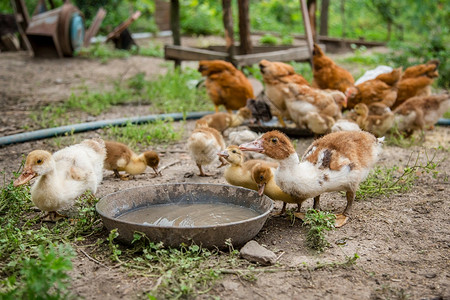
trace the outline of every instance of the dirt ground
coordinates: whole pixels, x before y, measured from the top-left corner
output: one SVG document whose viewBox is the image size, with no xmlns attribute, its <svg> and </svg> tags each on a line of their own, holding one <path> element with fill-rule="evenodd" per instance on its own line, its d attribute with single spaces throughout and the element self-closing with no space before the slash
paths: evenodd
<svg viewBox="0 0 450 300">
<path fill-rule="evenodd" d="M 225 299 L 440 299 L 450 299 L 450 220 L 448 172 L 450 165 L 448 158 L 450 142 L 450 127 L 436 127 L 434 131 L 427 132 L 423 147 L 402 148 L 386 146 L 378 164 L 388 166 L 405 166 L 411 153 L 422 152 L 421 161 L 425 162 L 424 148 L 429 155 L 437 151 L 437 160 L 443 160 L 437 169 L 439 175 L 435 178 L 428 174 L 419 174 L 419 179 L 410 192 L 392 197 L 372 198 L 355 203 L 349 224 L 327 234 L 332 247 L 320 255 L 305 247 L 306 229 L 298 220 L 292 226 L 288 219 L 271 217 L 254 239 L 279 255 L 278 266 L 269 268 L 273 272 L 260 272 L 254 282 L 245 281 L 234 275 L 226 275 L 206 294 L 198 298 L 207 299 L 218 297 Z M 167 66 L 162 59 L 133 56 L 127 59 L 114 59 L 103 65 L 97 61 L 77 58 L 52 60 L 48 59 L 33 59 L 22 53 L 0 53 L 0 136 L 21 132 L 29 122 L 28 115 L 42 104 L 64 100 L 82 84 L 98 91 L 110 88 L 113 80 L 131 76 L 139 72 L 145 72 L 148 78 L 166 71 Z M 105 171 L 103 181 L 97 193 L 99 197 L 127 188 L 152 184 L 180 182 L 227 183 L 222 175 L 224 169 L 215 169 L 213 165 L 205 168 L 215 176 L 207 178 L 197 176 L 198 170 L 185 149 L 185 141 L 193 127 L 193 121 L 189 121 L 181 142 L 168 145 L 158 145 L 153 148 L 161 153 L 161 166 L 171 165 L 163 170 L 163 176 L 154 178 L 150 168 L 143 174 L 130 181 L 121 181 L 114 178 L 111 172 Z M 155 284 L 155 279 L 131 277 L 119 268 L 109 270 L 93 262 L 79 251 L 72 274 L 72 289 L 75 294 L 86 299 L 135 299 L 144 291 L 150 290 Z M 6 178 L 19 168 L 23 156 L 35 149 L 57 150 L 57 143 L 51 139 L 47 139 L 0 147 L 0 171 L 5 171 Z M 345 205 L 344 197 L 337 193 L 323 195 L 321 204 L 323 209 L 338 212 L 342 211 Z M 89 120 L 145 114 L 139 107 L 121 107 Z M 337 267 L 314 268 L 318 264 L 341 263 L 356 253 L 360 257 L 352 267 Z M 98 130 L 64 138 L 67 143 L 101 135 L 102 131 Z M 313 139 L 297 140 L 297 152 L 301 155 Z M 275 203 L 275 210 L 281 209 L 281 203 Z M 303 208 L 313 205 L 310 199 Z M 431 150 L 441 145 L 440 150 Z"/>
</svg>

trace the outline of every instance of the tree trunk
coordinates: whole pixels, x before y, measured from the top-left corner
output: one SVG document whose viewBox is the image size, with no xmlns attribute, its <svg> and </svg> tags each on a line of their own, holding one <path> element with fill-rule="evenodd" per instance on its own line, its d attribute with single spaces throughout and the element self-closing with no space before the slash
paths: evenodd
<svg viewBox="0 0 450 300">
<path fill-rule="evenodd" d="M 320 35 L 323 36 L 328 36 L 328 24 L 329 4 L 329 0 L 322 0 L 321 8 L 320 21 Z"/>
<path fill-rule="evenodd" d="M 170 15 L 170 23 L 174 45 L 181 45 L 180 30 L 180 21 L 179 12 L 180 8 L 179 4 L 179 0 L 171 0 Z M 175 60 L 175 67 L 180 67 L 181 65 L 181 60 Z"/>
<path fill-rule="evenodd" d="M 228 52 L 230 60 L 232 61 L 234 57 L 235 52 L 234 49 L 234 41 L 233 22 L 231 4 L 231 0 L 222 0 L 223 12 L 223 20 L 225 32 L 226 47 L 226 51 Z"/>
<path fill-rule="evenodd" d="M 241 54 L 248 54 L 252 52 L 252 45 L 250 37 L 250 31 L 249 8 L 249 0 L 238 0 L 239 14 L 239 26 L 240 44 Z"/>
</svg>

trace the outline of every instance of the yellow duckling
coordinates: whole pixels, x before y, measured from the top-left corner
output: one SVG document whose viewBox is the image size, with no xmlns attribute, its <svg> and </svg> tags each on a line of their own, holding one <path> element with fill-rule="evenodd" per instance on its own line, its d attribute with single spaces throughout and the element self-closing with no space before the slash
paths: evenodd
<svg viewBox="0 0 450 300">
<path fill-rule="evenodd" d="M 106 149 L 107 152 L 104 164 L 105 169 L 112 170 L 117 178 L 124 180 L 128 180 L 128 175 L 121 175 L 118 171 L 124 171 L 129 174 L 132 175 L 142 174 L 149 165 L 154 171 L 156 175 L 161 175 L 158 169 L 160 159 L 157 153 L 153 151 L 147 151 L 139 155 L 135 154 L 129 147 L 122 143 L 110 141 L 105 141 Z"/>
<path fill-rule="evenodd" d="M 297 203 L 297 212 L 293 214 L 299 218 L 303 218 L 303 214 L 300 214 L 301 205 L 304 200 L 296 199 L 291 195 L 284 192 L 279 188 L 275 181 L 274 169 L 273 168 L 263 164 L 256 164 L 252 170 L 252 178 L 258 187 L 258 192 L 261 197 L 264 194 L 273 200 L 279 200 L 283 201 L 283 206 L 281 211 L 278 215 L 284 215 L 286 210 L 287 203 Z"/>
<path fill-rule="evenodd" d="M 235 145 L 230 145 L 224 150 L 217 154 L 231 164 L 224 172 L 224 176 L 228 183 L 232 185 L 239 186 L 254 190 L 258 190 L 258 186 L 252 178 L 252 169 L 256 164 L 272 167 L 277 167 L 277 163 L 272 163 L 261 160 L 249 160 L 244 163 L 244 155 L 242 151 Z"/>
</svg>

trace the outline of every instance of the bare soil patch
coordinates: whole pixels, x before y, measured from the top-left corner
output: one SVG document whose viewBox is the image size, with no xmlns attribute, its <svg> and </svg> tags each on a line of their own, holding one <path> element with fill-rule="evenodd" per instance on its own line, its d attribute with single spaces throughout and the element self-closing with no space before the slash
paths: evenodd
<svg viewBox="0 0 450 300">
<path fill-rule="evenodd" d="M 405 166 L 411 153 L 437 151 L 437 159 L 443 160 L 437 169 L 438 173 L 435 179 L 429 174 L 420 174 L 415 186 L 410 192 L 392 197 L 372 198 L 355 203 L 350 222 L 342 228 L 328 233 L 328 239 L 332 246 L 320 255 L 310 250 L 305 245 L 306 229 L 298 219 L 293 225 L 287 218 L 270 217 L 255 240 L 264 245 L 279 256 L 278 265 L 256 275 L 257 281 L 247 281 L 235 275 L 226 275 L 208 292 L 198 298 L 207 299 L 218 297 L 226 299 L 319 299 L 450 299 L 450 229 L 449 186 L 446 173 L 450 168 L 448 157 L 450 142 L 450 127 L 437 127 L 432 131 L 426 133 L 426 141 L 421 148 L 417 146 L 408 149 L 386 146 L 379 164 L 387 166 Z M 161 59 L 134 56 L 127 59 L 114 59 L 103 65 L 99 61 L 76 58 L 53 60 L 34 59 L 20 53 L 0 53 L 0 137 L 20 131 L 29 122 L 28 114 L 44 104 L 65 99 L 81 85 L 86 85 L 93 90 L 99 91 L 111 88 L 112 81 L 144 71 L 148 77 L 165 72 L 167 67 Z M 157 278 L 129 276 L 128 272 L 120 268 L 107 268 L 92 261 L 82 251 L 77 251 L 72 278 L 72 289 L 76 295 L 89 299 L 133 299 L 155 286 Z M 112 173 L 104 171 L 104 180 L 97 193 L 98 197 L 123 189 L 151 184 L 181 182 L 226 183 L 222 170 L 209 165 L 206 169 L 215 176 L 207 178 L 197 176 L 198 170 L 185 149 L 185 141 L 194 125 L 190 120 L 186 125 L 183 139 L 176 143 L 164 145 L 157 145 L 153 148 L 162 154 L 161 167 L 177 162 L 163 171 L 163 176 L 154 178 L 151 168 L 131 181 L 121 181 L 113 177 Z M 54 138 L 0 147 L 0 171 L 4 171 L 6 178 L 12 177 L 12 172 L 17 170 L 24 155 L 35 149 L 58 150 Z M 322 196 L 322 209 L 341 213 L 345 204 L 344 197 L 336 192 Z M 142 114 L 142 107 L 123 107 L 98 115 L 97 119 Z M 63 138 L 63 144 L 101 135 L 102 131 L 98 130 Z M 313 139 L 297 140 L 297 152 L 301 155 Z M 356 253 L 360 256 L 355 265 L 347 267 L 339 265 Z M 303 208 L 311 207 L 313 201 L 308 201 Z M 281 203 L 275 203 L 276 210 L 281 209 Z M 425 155 L 421 155 L 421 162 L 427 161 Z M 113 267 L 106 259 L 103 264 Z M 441 145 L 440 150 L 431 150 Z"/>
</svg>

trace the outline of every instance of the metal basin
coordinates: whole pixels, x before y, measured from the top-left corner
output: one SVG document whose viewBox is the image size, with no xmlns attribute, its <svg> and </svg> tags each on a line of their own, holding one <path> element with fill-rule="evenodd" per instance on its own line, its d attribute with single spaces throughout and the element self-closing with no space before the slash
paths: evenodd
<svg viewBox="0 0 450 300">
<path fill-rule="evenodd" d="M 189 244 L 193 243 L 209 248 L 215 247 L 224 248 L 226 239 L 231 239 L 233 246 L 240 246 L 250 240 L 260 231 L 273 207 L 272 200 L 266 196 L 260 197 L 256 191 L 234 186 L 217 184 L 205 184 L 178 183 L 170 184 L 153 185 L 128 189 L 104 196 L 97 204 L 96 208 L 103 220 L 105 227 L 109 230 L 118 229 L 119 234 L 118 239 L 129 244 L 133 239 L 133 233 L 137 231 L 143 233 L 153 242 L 163 242 L 165 246 L 177 247 L 182 243 Z M 117 218 L 129 212 L 163 204 L 177 205 L 184 204 L 218 204 L 232 204 L 251 209 L 257 213 L 256 217 L 235 222 L 223 224 L 207 226 L 179 227 L 137 223 L 122 220 Z"/>
</svg>

